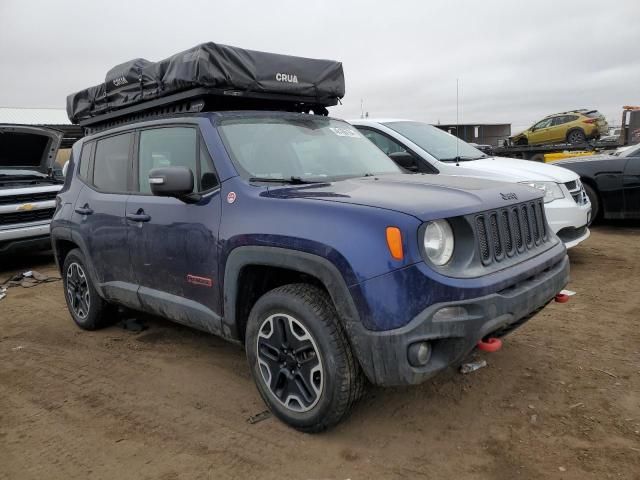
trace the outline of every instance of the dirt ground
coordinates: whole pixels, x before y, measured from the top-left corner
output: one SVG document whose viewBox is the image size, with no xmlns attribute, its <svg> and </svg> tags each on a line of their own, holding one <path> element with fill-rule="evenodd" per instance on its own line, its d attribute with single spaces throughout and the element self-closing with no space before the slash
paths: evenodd
<svg viewBox="0 0 640 480">
<path fill-rule="evenodd" d="M 588 241 L 571 251 L 572 281 L 569 288 L 578 292 L 568 304 L 553 304 L 505 341 L 505 347 L 499 353 L 483 354 L 490 366 L 466 376 L 452 371 L 416 388 L 370 389 L 349 419 L 327 434 L 304 435 L 271 418 L 251 425 L 246 419 L 266 409 L 250 378 L 243 351 L 216 338 L 158 319 L 147 319 L 149 330 L 136 334 L 116 326 L 95 333 L 76 329 L 66 309 L 60 281 L 31 288 L 12 288 L 0 303 L 0 479 L 71 479 L 301 478 L 324 479 L 408 478 L 512 479 L 517 478 L 600 479 L 613 478 L 640 479 L 640 224 L 598 226 Z M 56 273 L 50 256 L 0 261 L 0 279 L 27 269 Z"/>
</svg>

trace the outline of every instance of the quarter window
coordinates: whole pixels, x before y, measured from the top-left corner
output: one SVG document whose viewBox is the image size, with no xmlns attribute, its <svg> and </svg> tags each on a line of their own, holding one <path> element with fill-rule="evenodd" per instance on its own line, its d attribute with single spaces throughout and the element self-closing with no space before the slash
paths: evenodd
<svg viewBox="0 0 640 480">
<path fill-rule="evenodd" d="M 203 191 L 211 190 L 219 185 L 218 179 L 212 164 L 212 161 L 208 153 L 207 147 L 201 139 L 200 144 L 200 190 Z"/>
<path fill-rule="evenodd" d="M 93 183 L 97 189 L 107 192 L 126 192 L 129 167 L 129 154 L 133 133 L 124 134 L 113 136 L 97 141 L 94 165 Z"/>
<path fill-rule="evenodd" d="M 79 175 L 81 178 L 86 180 L 88 177 L 89 168 L 91 153 L 92 148 L 93 144 L 92 142 L 83 144 L 80 160 Z"/>
</svg>

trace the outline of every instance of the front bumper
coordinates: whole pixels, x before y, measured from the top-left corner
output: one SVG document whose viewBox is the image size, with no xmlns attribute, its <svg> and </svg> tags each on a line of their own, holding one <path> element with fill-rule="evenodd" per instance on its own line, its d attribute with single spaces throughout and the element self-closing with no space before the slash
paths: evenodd
<svg viewBox="0 0 640 480">
<path fill-rule="evenodd" d="M 47 250 L 51 248 L 50 231 L 50 221 L 33 224 L 24 224 L 17 226 L 13 225 L 9 228 L 0 229 L 0 255 L 5 255 L 18 252 L 26 251 Z"/>
<path fill-rule="evenodd" d="M 460 363 L 475 347 L 480 339 L 489 336 L 504 336 L 525 323 L 546 305 L 565 287 L 569 279 L 569 260 L 565 254 L 560 260 L 543 271 L 513 286 L 492 294 L 470 300 L 433 304 L 424 310 L 403 327 L 385 331 L 371 331 L 361 325 L 353 327 L 352 342 L 363 370 L 372 383 L 385 386 L 415 384 L 422 382 L 448 367 Z M 419 341 L 429 341 L 432 349 L 431 358 L 424 367 L 415 367 L 409 363 L 408 354 L 409 346 Z M 469 314 L 434 322 L 434 314 L 445 307 L 464 307 Z"/>
<path fill-rule="evenodd" d="M 590 237 L 590 231 L 586 225 L 578 228 L 570 227 L 566 227 L 557 232 L 558 237 L 562 240 L 568 250 L 569 249 L 577 245 Z"/>
<path fill-rule="evenodd" d="M 566 248 L 574 247 L 589 237 L 590 233 L 586 227 L 590 219 L 591 211 L 591 204 L 588 202 L 579 206 L 567 192 L 568 198 L 559 199 L 545 204 L 545 213 L 550 227 L 561 239 L 565 244 Z M 562 231 L 567 232 L 582 232 L 577 236 L 573 235 L 563 236 Z"/>
</svg>

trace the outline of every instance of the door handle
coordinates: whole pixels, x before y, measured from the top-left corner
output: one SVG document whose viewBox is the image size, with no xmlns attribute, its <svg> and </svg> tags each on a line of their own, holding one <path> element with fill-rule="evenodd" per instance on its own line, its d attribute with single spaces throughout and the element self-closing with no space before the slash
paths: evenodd
<svg viewBox="0 0 640 480">
<path fill-rule="evenodd" d="M 83 207 L 75 209 L 75 212 L 81 215 L 89 215 L 93 213 L 93 211 L 89 206 L 88 204 L 85 204 Z"/>
<path fill-rule="evenodd" d="M 147 222 L 151 220 L 151 216 L 145 213 L 144 214 L 144 210 L 140 209 L 134 214 L 135 213 L 128 213 L 126 216 L 127 219 L 132 221 L 139 222 Z"/>
</svg>

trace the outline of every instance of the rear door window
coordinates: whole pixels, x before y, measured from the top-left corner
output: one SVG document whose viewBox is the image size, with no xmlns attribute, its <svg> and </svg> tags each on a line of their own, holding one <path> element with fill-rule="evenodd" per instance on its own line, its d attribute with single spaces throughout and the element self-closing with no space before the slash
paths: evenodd
<svg viewBox="0 0 640 480">
<path fill-rule="evenodd" d="M 130 150 L 133 137 L 133 133 L 126 133 L 105 138 L 97 141 L 94 163 L 93 184 L 98 190 L 111 193 L 126 192 L 130 169 Z"/>
<path fill-rule="evenodd" d="M 553 122 L 553 126 L 557 126 L 565 124 L 570 122 L 576 119 L 578 117 L 567 115 L 561 115 L 563 116 L 554 117 Z"/>
</svg>

